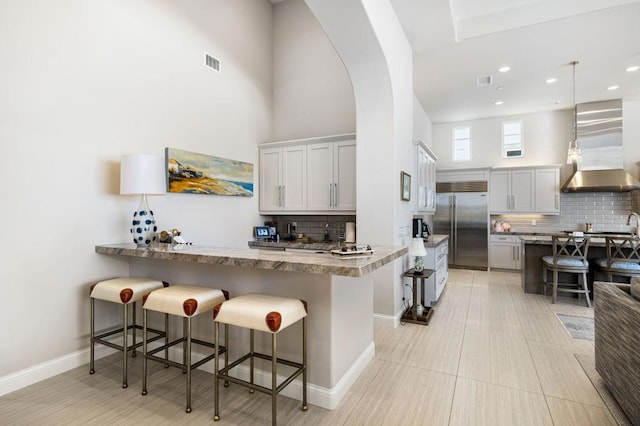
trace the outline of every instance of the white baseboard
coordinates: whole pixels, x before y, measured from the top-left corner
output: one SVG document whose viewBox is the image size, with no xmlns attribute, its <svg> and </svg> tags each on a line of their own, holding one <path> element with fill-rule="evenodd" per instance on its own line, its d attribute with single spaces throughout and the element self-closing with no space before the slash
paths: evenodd
<svg viewBox="0 0 640 426">
<path fill-rule="evenodd" d="M 4 395 L 86 364 L 89 375 L 88 366 L 90 355 L 89 347 L 87 348 L 31 367 L 0 378 L 0 396 Z M 330 389 L 308 383 L 308 403 L 323 408 L 331 410 L 335 409 L 353 384 L 364 370 L 375 354 L 375 346 L 373 341 L 339 381 L 334 388 Z M 286 396 L 300 400 L 302 399 L 302 378 L 297 378 L 280 393 Z M 267 387 L 271 387 L 270 373 L 262 370 L 254 370 L 255 383 Z M 115 353 L 116 350 L 97 344 L 95 356 L 96 360 Z M 237 371 L 236 377 L 243 378 L 249 378 L 248 367 L 240 366 L 233 372 Z M 170 350 L 170 358 L 176 360 L 182 360 L 182 349 L 177 347 Z M 199 368 L 204 371 L 213 374 L 214 362 L 208 362 Z M 205 356 L 195 351 L 191 354 L 193 363 Z"/>
<path fill-rule="evenodd" d="M 70 370 L 79 367 L 83 365 L 87 365 L 87 375 L 89 371 L 90 350 L 87 348 L 55 359 L 50 360 L 0 378 L 0 396 L 4 395 Z M 96 346 L 95 358 L 98 359 L 113 354 L 116 350 L 100 345 Z"/>
<path fill-rule="evenodd" d="M 396 328 L 400 323 L 400 321 L 404 312 L 404 307 L 401 311 L 397 312 L 394 316 L 379 314 L 373 313 L 373 321 L 374 325 L 381 326 L 386 326 Z"/>
</svg>

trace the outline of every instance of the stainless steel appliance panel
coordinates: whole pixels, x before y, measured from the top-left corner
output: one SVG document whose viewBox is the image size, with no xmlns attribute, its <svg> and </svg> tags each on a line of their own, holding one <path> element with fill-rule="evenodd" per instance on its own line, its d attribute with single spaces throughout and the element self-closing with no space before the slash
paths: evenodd
<svg viewBox="0 0 640 426">
<path fill-rule="evenodd" d="M 433 218 L 434 234 L 448 234 L 450 238 L 449 265 L 453 266 L 486 270 L 488 266 L 488 215 L 487 194 L 483 192 L 457 192 L 453 193 L 443 193 L 437 194 L 436 203 L 436 211 Z"/>
</svg>

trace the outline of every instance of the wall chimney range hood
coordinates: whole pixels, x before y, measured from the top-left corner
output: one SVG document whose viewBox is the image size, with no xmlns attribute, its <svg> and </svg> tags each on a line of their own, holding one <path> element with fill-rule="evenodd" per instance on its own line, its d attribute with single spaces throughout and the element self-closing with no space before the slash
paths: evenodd
<svg viewBox="0 0 640 426">
<path fill-rule="evenodd" d="M 640 189 L 640 182 L 630 174 L 623 169 L 622 120 L 622 99 L 581 104 L 577 104 L 577 133 L 582 152 L 582 160 L 578 165 L 574 165 L 574 173 L 568 181 L 562 187 L 562 192 L 622 192 Z"/>
</svg>

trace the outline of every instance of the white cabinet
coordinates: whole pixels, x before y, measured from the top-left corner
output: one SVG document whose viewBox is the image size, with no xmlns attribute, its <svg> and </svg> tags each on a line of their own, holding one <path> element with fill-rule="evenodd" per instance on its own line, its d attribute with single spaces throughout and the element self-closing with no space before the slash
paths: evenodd
<svg viewBox="0 0 640 426">
<path fill-rule="evenodd" d="M 435 270 L 434 272 L 424 283 L 425 286 L 423 296 L 424 306 L 434 306 L 438 300 L 448 281 L 448 239 L 445 239 L 435 246 L 425 244 L 425 248 L 427 253 L 424 258 L 424 268 Z"/>
<path fill-rule="evenodd" d="M 356 212 L 356 147 L 355 134 L 292 141 L 267 143 L 260 146 L 259 207 L 261 214 L 293 213 L 310 214 Z"/>
<path fill-rule="evenodd" d="M 436 208 L 436 163 L 437 157 L 426 147 L 418 143 L 417 152 L 417 209 L 419 212 L 434 213 Z"/>
<path fill-rule="evenodd" d="M 528 213 L 549 214 L 559 214 L 559 182 L 560 166 L 543 166 L 541 167 L 533 167 L 496 170 L 491 171 L 490 189 L 490 214 Z"/>
<path fill-rule="evenodd" d="M 521 248 L 520 237 L 513 235 L 491 235 L 491 241 L 490 245 L 491 255 L 491 268 L 510 269 L 521 269 Z"/>
<path fill-rule="evenodd" d="M 559 179 L 560 171 L 559 167 L 552 167 L 554 168 L 536 169 L 535 172 L 535 209 L 536 213 L 547 214 L 559 214 L 559 204 L 560 188 Z"/>
<path fill-rule="evenodd" d="M 515 170 L 503 170 L 491 172 L 490 187 L 490 210 L 492 214 L 516 213 L 529 213 L 534 212 L 534 169 L 517 169 Z"/>
<path fill-rule="evenodd" d="M 308 145 L 307 176 L 307 210 L 314 211 L 356 211 L 356 145 L 355 140 L 317 143 Z"/>
<path fill-rule="evenodd" d="M 307 146 L 289 146 L 260 149 L 260 211 L 272 211 L 277 212 L 286 211 L 297 211 L 306 209 L 307 151 Z"/>
</svg>

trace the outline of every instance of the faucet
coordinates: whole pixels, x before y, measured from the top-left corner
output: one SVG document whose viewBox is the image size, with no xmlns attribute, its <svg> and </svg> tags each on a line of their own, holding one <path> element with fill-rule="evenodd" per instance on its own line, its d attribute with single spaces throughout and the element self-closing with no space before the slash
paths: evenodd
<svg viewBox="0 0 640 426">
<path fill-rule="evenodd" d="M 631 220 L 632 216 L 635 216 L 636 222 L 636 227 L 635 234 L 636 236 L 640 236 L 640 218 L 637 212 L 632 212 L 628 215 L 627 222 L 627 226 L 630 226 L 631 224 Z"/>
</svg>

